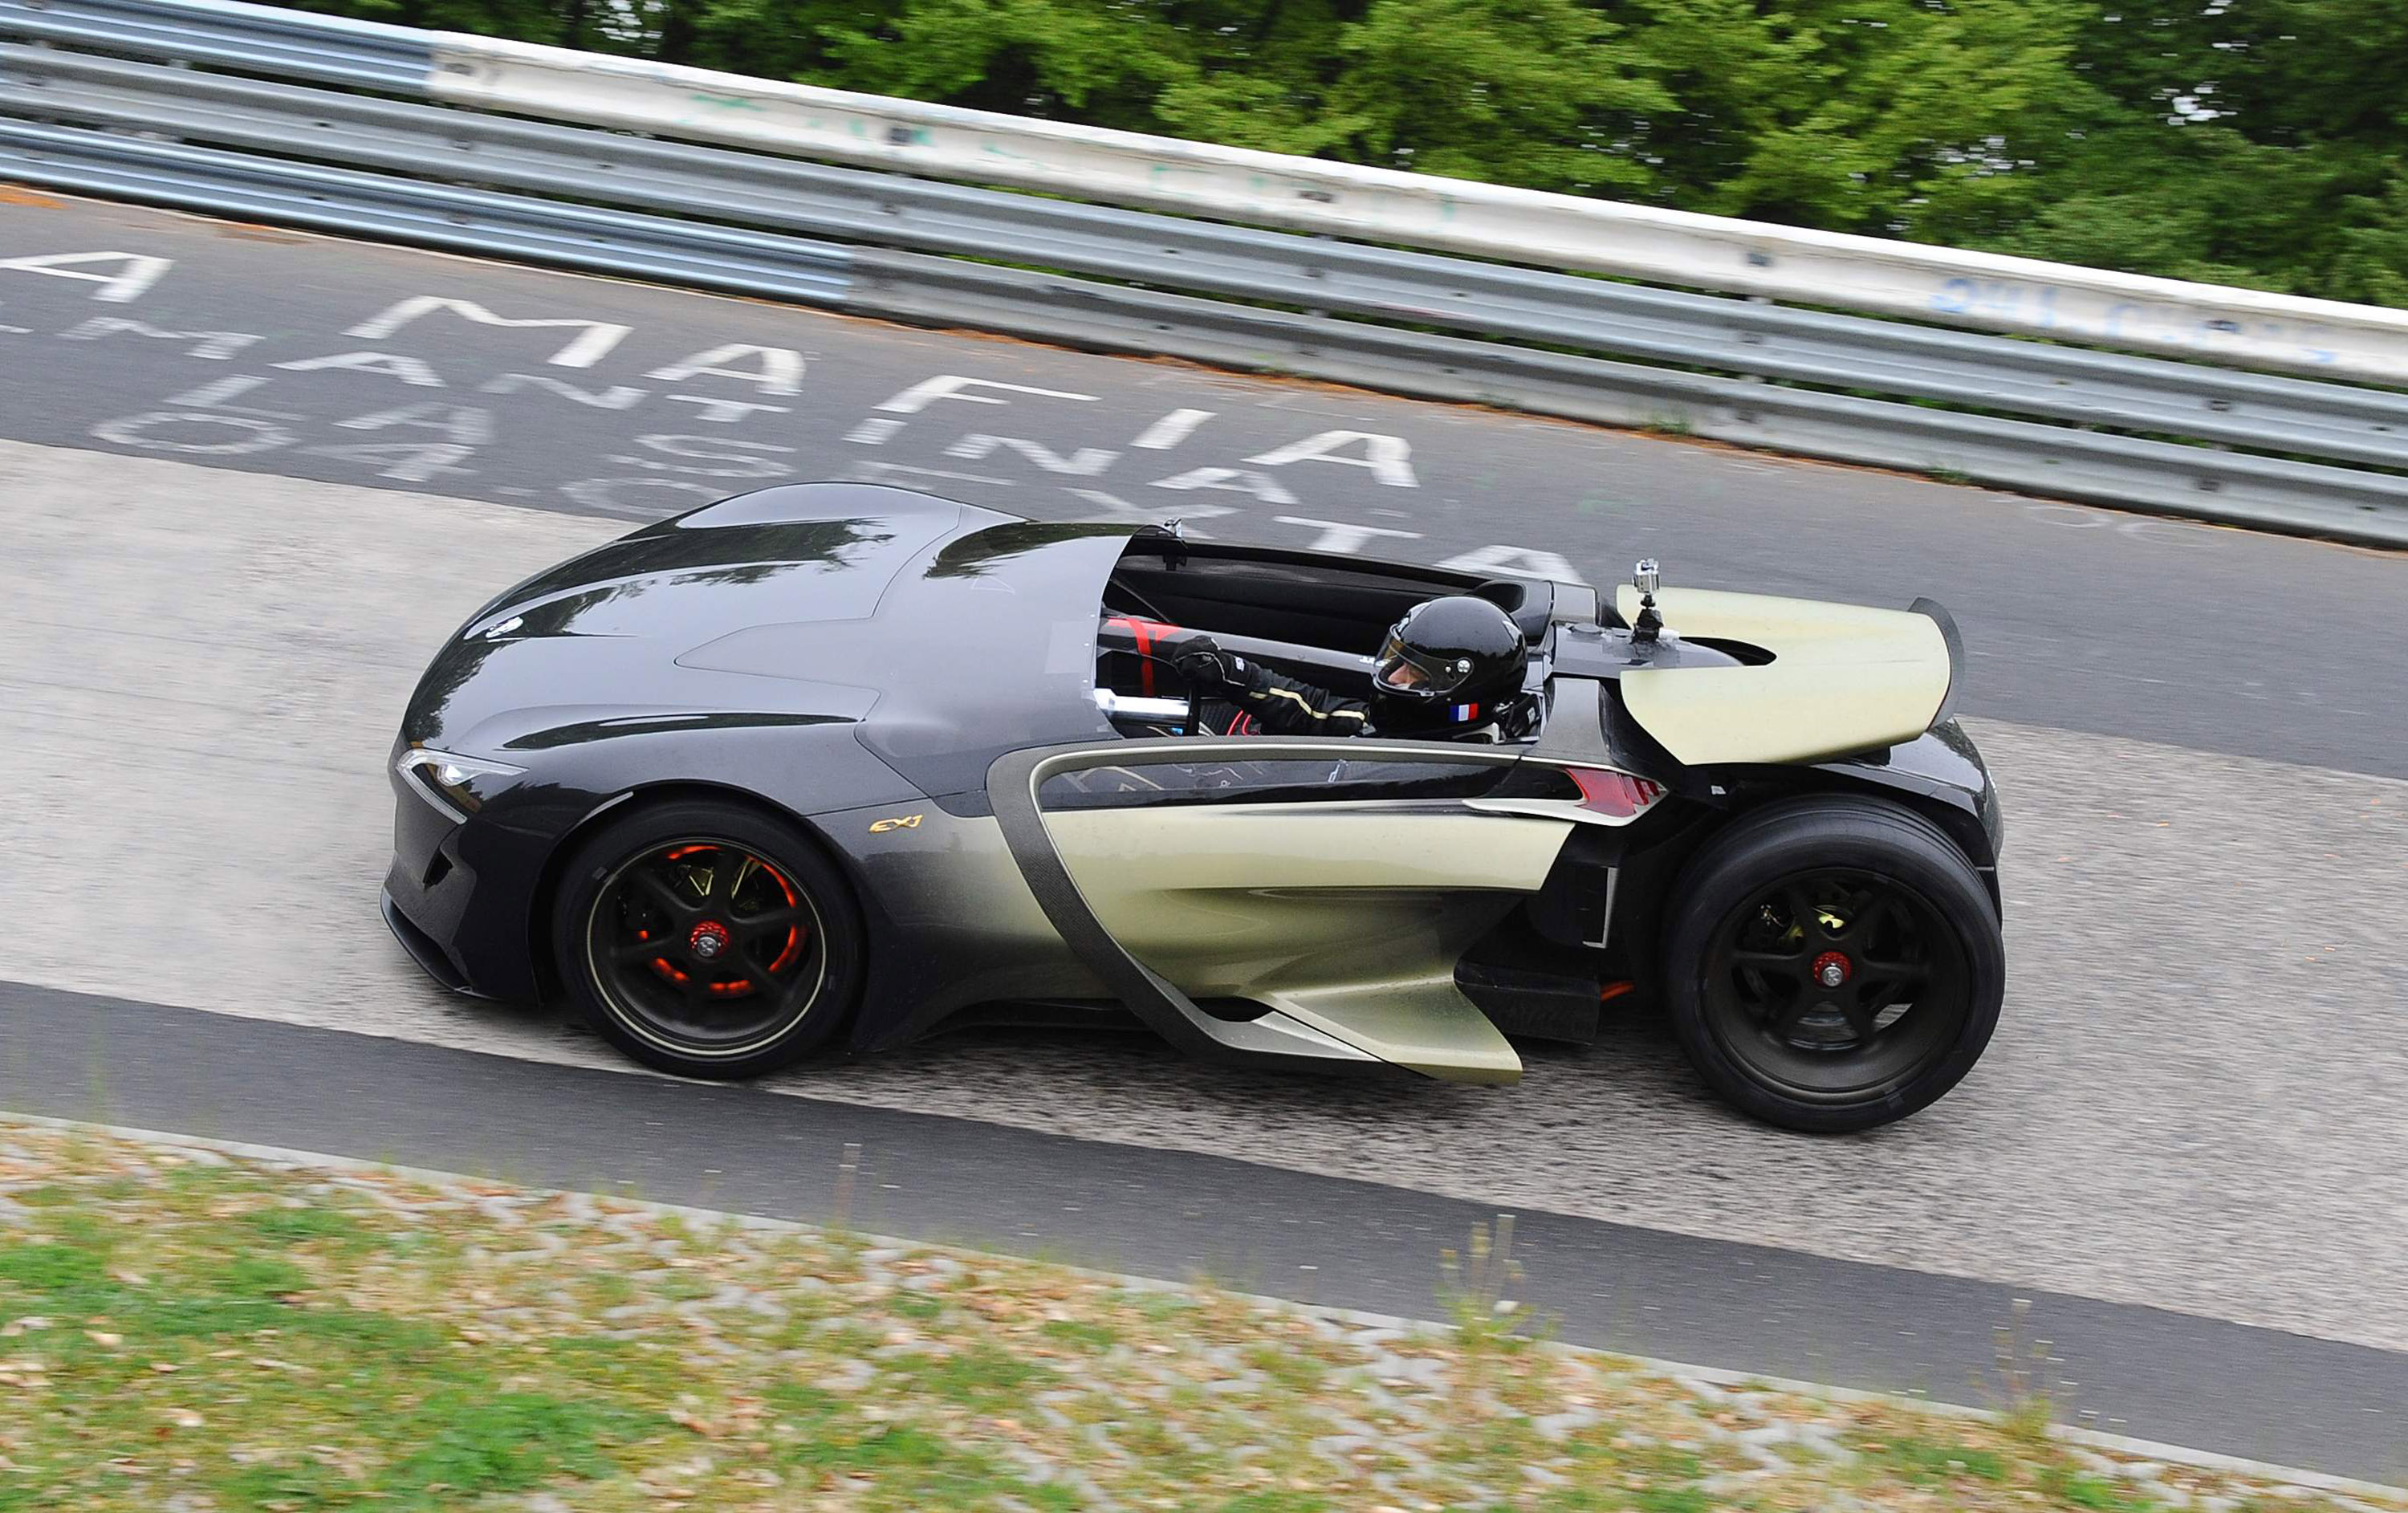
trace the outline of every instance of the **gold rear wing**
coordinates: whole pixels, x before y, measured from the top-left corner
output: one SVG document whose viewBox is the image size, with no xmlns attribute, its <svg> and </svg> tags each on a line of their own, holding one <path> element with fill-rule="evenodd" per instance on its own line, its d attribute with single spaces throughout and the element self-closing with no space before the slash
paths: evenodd
<svg viewBox="0 0 2408 1513">
<path fill-rule="evenodd" d="M 1625 706 L 1635 721 L 1684 765 L 1806 763 L 1913 741 L 1941 717 L 1958 671 L 1955 630 L 1944 610 L 1927 600 L 1905 611 L 1720 591 L 1667 589 L 1656 596 L 1667 630 L 1684 638 L 1739 643 L 1769 654 L 1769 660 L 1738 666 L 1634 668 L 1618 679 Z M 1627 621 L 1639 614 L 1639 591 L 1627 583 L 1617 590 L 1616 607 Z"/>
</svg>

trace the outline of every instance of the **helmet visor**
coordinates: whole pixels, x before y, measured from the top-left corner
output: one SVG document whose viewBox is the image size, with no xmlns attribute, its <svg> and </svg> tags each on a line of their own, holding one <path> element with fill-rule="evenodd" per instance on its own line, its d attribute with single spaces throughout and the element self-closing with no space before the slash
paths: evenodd
<svg viewBox="0 0 2408 1513">
<path fill-rule="evenodd" d="M 1475 664 L 1469 658 L 1428 653 L 1407 645 L 1398 635 L 1391 633 L 1374 666 L 1374 681 L 1380 692 L 1418 699 L 1436 700 L 1444 698 L 1461 688 L 1473 673 Z"/>
</svg>

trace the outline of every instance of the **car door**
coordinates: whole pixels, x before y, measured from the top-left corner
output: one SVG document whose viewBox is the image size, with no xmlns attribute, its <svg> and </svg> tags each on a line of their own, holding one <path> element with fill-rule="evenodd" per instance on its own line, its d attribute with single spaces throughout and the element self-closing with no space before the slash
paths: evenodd
<svg viewBox="0 0 2408 1513">
<path fill-rule="evenodd" d="M 1544 883 L 1572 823 L 1557 815 L 1489 807 L 1516 788 L 1517 749 L 1429 743 L 1247 737 L 1118 741 L 1013 753 L 990 772 L 989 793 L 1015 860 L 1064 938 L 1121 997 L 1176 1044 L 1243 1056 L 1386 1062 L 1445 1079 L 1500 1083 L 1519 1078 L 1520 1061 L 1507 1041 L 1455 985 L 1455 967 L 1464 949 Z"/>
</svg>

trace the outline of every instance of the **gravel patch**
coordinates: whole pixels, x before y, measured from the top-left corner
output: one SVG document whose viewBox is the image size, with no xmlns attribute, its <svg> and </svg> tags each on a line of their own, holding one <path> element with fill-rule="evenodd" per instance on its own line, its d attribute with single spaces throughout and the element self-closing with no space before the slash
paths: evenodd
<svg viewBox="0 0 2408 1513">
<path fill-rule="evenodd" d="M 1547 1342 L 1468 1265 L 1450 1324 L 1410 1325 L 960 1250 L 871 1243 L 845 1233 L 511 1189 L 487 1181 L 247 1154 L 199 1162 L 190 1148 L 0 1119 L 0 1207 L 30 1220 L 0 1240 L 0 1386 L 18 1410 L 0 1421 L 0 1506 L 154 1509 L 475 1506 L 546 1512 L 648 1508 L 1177 1508 L 1327 1513 L 1340 1509 L 1971 1509 L 2331 1508 L 2408 1513 L 2408 1492 L 2113 1453 L 2059 1439 L 2038 1399 L 1976 1416 L 1746 1381 L 1713 1383 Z M 566 1242 L 541 1256 L 507 1258 L 530 1227 Z"/>
</svg>

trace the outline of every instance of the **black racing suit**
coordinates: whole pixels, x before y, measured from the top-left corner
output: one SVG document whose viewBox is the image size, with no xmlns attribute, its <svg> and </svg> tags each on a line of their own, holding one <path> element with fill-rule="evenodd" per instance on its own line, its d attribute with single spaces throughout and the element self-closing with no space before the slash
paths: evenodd
<svg viewBox="0 0 2408 1513">
<path fill-rule="evenodd" d="M 1319 686 L 1278 674 L 1252 658 L 1223 649 L 1206 633 L 1163 627 L 1168 633 L 1158 641 L 1159 654 L 1189 680 L 1195 709 L 1194 734 L 1354 736 L 1369 730 L 1369 706 L 1363 701 L 1340 698 Z"/>
<path fill-rule="evenodd" d="M 1107 614 L 1099 639 L 1107 653 L 1135 654 L 1134 669 L 1147 696 L 1154 695 L 1154 671 L 1168 665 L 1190 677 L 1194 666 L 1180 667 L 1181 659 L 1197 651 L 1210 651 L 1217 675 L 1191 685 L 1197 703 L 1192 734 L 1224 735 L 1263 735 L 1342 737 L 1370 734 L 1490 742 L 1521 738 L 1530 725 L 1527 699 L 1469 707 L 1472 715 L 1484 717 L 1455 725 L 1415 726 L 1412 731 L 1380 731 L 1372 725 L 1370 706 L 1364 701 L 1341 697 L 1315 684 L 1283 676 L 1243 655 L 1222 649 L 1205 633 L 1124 615 Z"/>
<path fill-rule="evenodd" d="M 1362 701 L 1341 698 L 1314 684 L 1284 677 L 1248 657 L 1223 649 L 1205 633 L 1131 615 L 1106 612 L 1097 635 L 1106 674 L 1133 682 L 1143 696 L 1180 692 L 1180 679 L 1196 702 L 1195 724 L 1189 734 L 1357 735 L 1369 728 L 1369 706 Z M 1197 667 L 1180 668 L 1179 659 L 1199 651 L 1211 652 L 1211 676 L 1197 678 Z M 1175 681 L 1158 691 L 1157 680 L 1167 671 Z"/>
<path fill-rule="evenodd" d="M 1369 730 L 1369 707 L 1365 702 L 1341 698 L 1314 685 L 1274 673 L 1258 663 L 1223 653 L 1223 659 L 1241 677 L 1199 702 L 1197 734 L 1354 736 Z"/>
<path fill-rule="evenodd" d="M 1381 735 L 1396 738 L 1487 743 L 1525 738 L 1532 730 L 1532 701 L 1526 698 L 1469 706 L 1472 717 L 1454 723 L 1414 723 L 1402 730 L 1379 728 L 1371 721 L 1369 706 L 1361 701 L 1341 698 L 1312 684 L 1292 679 L 1245 659 L 1243 681 L 1227 685 L 1199 705 L 1197 734 L 1329 736 Z M 1224 661 L 1240 661 L 1224 653 Z"/>
</svg>

